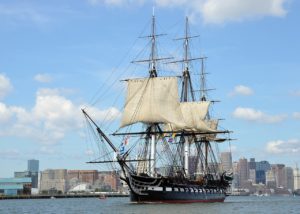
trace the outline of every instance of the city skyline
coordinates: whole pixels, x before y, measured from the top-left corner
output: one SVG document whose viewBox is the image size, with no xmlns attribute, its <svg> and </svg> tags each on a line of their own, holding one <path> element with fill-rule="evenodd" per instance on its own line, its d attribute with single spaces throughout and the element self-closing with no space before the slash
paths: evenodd
<svg viewBox="0 0 300 214">
<path fill-rule="evenodd" d="M 207 67 L 209 86 L 218 89 L 210 94 L 211 98 L 222 101 L 213 107 L 220 118 L 225 118 L 221 125 L 235 132 L 230 137 L 238 139 L 230 143 L 234 159 L 254 157 L 258 160 L 267 160 L 271 163 L 281 163 L 291 167 L 300 162 L 300 137 L 298 132 L 300 120 L 300 89 L 299 85 L 300 73 L 299 44 L 300 31 L 297 27 L 300 17 L 299 13 L 300 2 L 284 0 L 271 0 L 262 5 L 256 0 L 250 5 L 237 0 L 227 2 L 211 0 L 195 1 L 128 1 L 124 0 L 110 1 L 87 0 L 82 2 L 64 1 L 53 1 L 41 4 L 35 1 L 1 1 L 0 6 L 0 128 L 0 177 L 11 177 L 13 172 L 25 169 L 24 159 L 40 159 L 40 169 L 57 168 L 100 169 L 98 166 L 85 164 L 94 151 L 85 143 L 83 120 L 80 110 L 83 106 L 92 106 L 91 101 L 100 86 L 107 87 L 112 84 L 112 80 L 106 81 L 112 72 L 113 78 L 119 75 L 116 70 L 124 71 L 127 65 L 122 62 L 125 55 L 131 61 L 147 41 L 139 40 L 134 50 L 130 49 L 137 38 L 147 34 L 152 13 L 152 5 L 155 9 L 159 33 L 165 33 L 169 30 L 178 31 L 175 35 L 182 36 L 185 16 L 190 16 L 191 33 L 200 35 L 200 42 L 194 44 L 201 54 L 208 56 Z M 118 117 L 122 105 L 113 105 L 114 100 L 107 98 L 91 108 L 100 119 L 110 110 Z M 117 94 L 123 91 L 122 82 L 110 92 Z M 144 69 L 135 74 L 141 76 L 146 75 L 148 70 Z M 221 151 L 229 150 L 226 144 L 221 147 Z M 171 38 L 165 49 L 172 47 Z"/>
</svg>

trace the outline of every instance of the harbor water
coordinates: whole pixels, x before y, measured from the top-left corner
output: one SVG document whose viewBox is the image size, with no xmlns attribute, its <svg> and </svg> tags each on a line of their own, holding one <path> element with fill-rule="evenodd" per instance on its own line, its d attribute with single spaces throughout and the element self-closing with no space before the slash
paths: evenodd
<svg viewBox="0 0 300 214">
<path fill-rule="evenodd" d="M 56 214 L 61 213 L 72 214 L 91 213 L 95 214 L 99 213 L 111 214 L 115 213 L 134 214 L 144 214 L 157 213 L 162 214 L 166 213 L 179 214 L 192 214 L 196 213 L 211 214 L 221 213 L 219 214 L 262 213 L 264 214 L 275 213 L 281 214 L 286 213 L 291 213 L 300 214 L 300 197 L 286 196 L 271 196 L 267 197 L 249 196 L 232 196 L 227 198 L 224 203 L 205 203 L 183 204 L 133 204 L 129 202 L 129 198 L 108 198 L 104 199 L 92 198 L 81 198 L 59 199 L 37 199 L 15 200 L 4 200 L 0 201 L 0 214 L 17 214 L 26 213 L 34 214 L 38 213 L 45 214 Z"/>
</svg>

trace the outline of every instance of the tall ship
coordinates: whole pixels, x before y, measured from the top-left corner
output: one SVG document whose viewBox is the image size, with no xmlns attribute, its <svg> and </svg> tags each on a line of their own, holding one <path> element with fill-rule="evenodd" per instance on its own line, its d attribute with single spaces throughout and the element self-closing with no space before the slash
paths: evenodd
<svg viewBox="0 0 300 214">
<path fill-rule="evenodd" d="M 176 39 L 183 43 L 183 51 L 182 58 L 178 60 L 169 57 L 165 58 L 159 58 L 157 52 L 157 39 L 161 34 L 156 33 L 155 15 L 152 15 L 151 34 L 147 37 L 150 41 L 150 51 L 149 58 L 136 61 L 149 64 L 149 68 L 144 77 L 139 77 L 123 80 L 127 87 L 125 101 L 122 112 L 120 128 L 116 131 L 108 135 L 99 124 L 88 108 L 82 110 L 89 128 L 93 131 L 97 146 L 106 146 L 106 154 L 87 163 L 118 164 L 120 179 L 128 185 L 131 202 L 142 203 L 152 202 L 157 203 L 182 203 L 205 202 L 223 202 L 226 196 L 232 180 L 232 173 L 223 170 L 219 161 L 217 144 L 230 140 L 229 135 L 230 131 L 218 128 L 219 119 L 213 117 L 210 110 L 214 102 L 209 100 L 207 94 L 209 90 L 206 86 L 206 75 L 204 64 L 206 57 L 192 58 L 190 52 L 190 40 L 195 37 L 189 34 L 188 18 L 186 18 L 184 36 Z M 159 63 L 180 63 L 183 69 L 180 76 L 166 76 L 158 69 Z M 193 79 L 191 73 L 191 62 L 199 59 L 198 78 Z M 194 84 L 201 87 L 194 89 Z M 126 143 L 130 140 L 130 144 Z"/>
</svg>

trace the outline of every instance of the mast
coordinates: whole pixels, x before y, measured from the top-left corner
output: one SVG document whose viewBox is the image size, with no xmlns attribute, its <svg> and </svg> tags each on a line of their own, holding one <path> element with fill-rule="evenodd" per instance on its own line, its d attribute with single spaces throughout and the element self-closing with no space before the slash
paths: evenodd
<svg viewBox="0 0 300 214">
<path fill-rule="evenodd" d="M 150 59 L 150 63 L 149 68 L 150 66 L 149 74 L 150 72 L 150 77 L 157 77 L 156 66 L 156 37 L 155 30 L 156 32 L 155 22 L 154 7 L 153 10 L 152 21 L 151 32 L 151 36 L 150 34 L 151 42 L 151 50 Z"/>
<path fill-rule="evenodd" d="M 149 75 L 150 73 L 150 78 L 157 77 L 156 66 L 156 43 L 155 24 L 155 20 L 154 7 L 153 9 L 152 19 L 151 36 L 151 46 L 150 63 L 149 68 L 150 66 Z M 150 156 L 149 167 L 150 176 L 154 176 L 155 175 L 156 161 L 156 143 L 155 134 L 151 134 L 150 152 Z M 154 123 L 153 125 L 152 123 L 150 131 L 155 132 L 156 127 Z"/>
<path fill-rule="evenodd" d="M 188 26 L 188 17 L 186 17 L 185 29 L 184 48 L 184 63 L 183 80 L 183 95 L 182 100 L 183 102 L 187 102 L 188 100 L 188 89 L 189 89 L 188 85 L 190 85 L 191 88 L 191 83 L 189 71 L 189 61 L 188 57 L 189 45 Z M 189 141 L 188 136 L 185 136 L 184 145 L 184 168 L 185 174 L 188 178 L 189 174 L 189 155 L 190 145 Z M 193 97 L 193 92 L 191 91 L 192 99 Z"/>
<path fill-rule="evenodd" d="M 205 70 L 204 67 L 204 60 L 207 58 L 202 58 L 201 61 L 201 74 L 200 76 L 201 80 L 201 84 L 200 97 L 201 101 L 206 101 L 206 82 L 204 70 Z"/>
<path fill-rule="evenodd" d="M 202 58 L 201 61 L 201 73 L 200 77 L 201 79 L 200 96 L 201 101 L 205 101 L 207 100 L 206 87 L 206 83 L 205 74 L 204 70 L 205 70 L 204 66 L 204 62 L 205 58 Z M 205 163 L 204 164 L 204 172 L 207 173 L 208 171 L 208 143 L 209 143 L 206 139 L 204 142 L 205 151 L 204 154 L 205 154 L 204 159 Z M 206 115 L 208 115 L 207 117 L 209 118 L 209 114 Z"/>
</svg>

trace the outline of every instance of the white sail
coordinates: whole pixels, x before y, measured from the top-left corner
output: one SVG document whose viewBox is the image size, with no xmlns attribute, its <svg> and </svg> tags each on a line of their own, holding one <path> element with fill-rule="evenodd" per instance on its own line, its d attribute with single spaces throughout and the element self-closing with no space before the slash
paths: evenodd
<svg viewBox="0 0 300 214">
<path fill-rule="evenodd" d="M 183 114 L 185 121 L 189 126 L 187 127 L 197 127 L 197 122 L 201 120 L 204 120 L 208 112 L 210 102 L 206 101 L 201 101 L 203 102 L 184 102 L 180 103 L 181 110 Z"/>
<path fill-rule="evenodd" d="M 136 79 L 128 80 L 128 84 L 126 101 L 122 118 L 121 123 L 121 127 L 127 126 L 138 122 L 149 123 L 167 123 L 176 124 L 181 127 L 185 126 L 181 111 L 178 94 L 178 90 L 177 77 L 154 77 L 152 78 Z"/>
<path fill-rule="evenodd" d="M 167 131 L 172 131 L 170 130 L 176 131 L 183 130 L 190 131 L 207 132 L 211 132 L 216 131 L 208 123 L 204 120 L 208 112 L 209 107 L 210 103 L 209 101 L 202 101 L 200 102 L 184 102 L 180 103 L 180 106 L 184 121 L 184 126 L 181 126 L 181 124 L 168 124 L 165 129 Z"/>
</svg>

